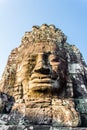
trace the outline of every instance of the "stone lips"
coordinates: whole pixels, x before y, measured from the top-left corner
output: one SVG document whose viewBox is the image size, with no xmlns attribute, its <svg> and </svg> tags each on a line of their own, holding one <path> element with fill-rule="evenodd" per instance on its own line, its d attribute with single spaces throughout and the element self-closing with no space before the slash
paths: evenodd
<svg viewBox="0 0 87 130">
<path fill-rule="evenodd" d="M 26 32 L 23 38 L 22 37 L 22 42 L 20 46 L 12 51 L 8 59 L 8 61 L 0 83 L 0 88 L 1 92 L 3 92 L 13 97 L 15 102 L 11 112 L 14 118 L 14 115 L 12 111 L 17 111 L 18 105 L 19 104 L 23 103 L 23 113 L 22 110 L 22 106 L 18 111 L 17 115 L 23 114 L 21 116 L 27 115 L 28 120 L 26 121 L 32 124 L 44 124 L 48 125 L 48 124 L 56 126 L 69 126 L 73 127 L 78 126 L 86 126 L 86 115 L 86 111 L 82 112 L 81 111 L 82 109 L 76 109 L 77 106 L 77 108 L 80 106 L 77 102 L 80 97 L 81 99 L 87 97 L 87 67 L 79 50 L 73 45 L 69 45 L 66 41 L 66 37 L 62 32 L 61 30 L 52 25 L 48 25 L 44 24 L 40 27 L 36 26 L 33 27 L 31 32 Z M 66 103 L 65 104 L 61 104 L 63 98 Z M 72 102 L 67 103 L 70 98 Z M 77 101 L 74 103 L 75 98 L 77 98 Z M 42 102 L 39 102 L 40 99 L 42 99 Z M 47 97 L 50 101 L 49 103 L 47 99 Z M 57 103 L 60 99 L 61 102 Z M 71 106 L 70 107 L 71 104 L 75 104 Z M 21 119 L 19 115 L 19 120 Z M 53 100 L 55 101 L 53 104 Z M 82 120 L 80 119 L 84 119 L 84 121 Z M 55 91 L 52 90 L 55 89 Z M 31 115 L 32 112 L 32 117 Z M 67 115 L 65 114 L 68 113 Z M 15 121 L 16 123 L 16 118 Z"/>
<path fill-rule="evenodd" d="M 29 83 L 29 90 L 36 91 L 41 90 L 42 91 L 47 90 L 47 89 L 52 91 L 52 89 L 59 89 L 60 88 L 59 83 L 58 81 L 55 82 L 54 78 L 53 80 L 50 74 L 49 75 L 43 74 L 41 74 L 33 73 L 31 76 Z M 46 73 L 47 73 L 47 72 L 46 71 Z M 58 79 L 57 78 L 57 80 L 58 80 Z"/>
</svg>

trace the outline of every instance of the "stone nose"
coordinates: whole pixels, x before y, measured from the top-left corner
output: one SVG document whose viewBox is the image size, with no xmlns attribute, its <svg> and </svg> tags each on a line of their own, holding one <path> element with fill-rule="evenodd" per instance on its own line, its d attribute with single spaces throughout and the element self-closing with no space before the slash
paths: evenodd
<svg viewBox="0 0 87 130">
<path fill-rule="evenodd" d="M 36 65 L 34 69 L 34 73 L 35 72 L 43 74 L 50 74 L 51 72 L 51 68 L 48 61 L 48 58 L 43 55 L 45 54 L 38 54 L 37 60 L 36 61 Z"/>
</svg>

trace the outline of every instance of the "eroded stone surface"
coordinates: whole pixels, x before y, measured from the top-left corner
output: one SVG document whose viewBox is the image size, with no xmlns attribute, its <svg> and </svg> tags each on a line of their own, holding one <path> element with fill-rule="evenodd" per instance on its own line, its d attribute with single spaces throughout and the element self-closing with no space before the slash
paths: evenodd
<svg viewBox="0 0 87 130">
<path fill-rule="evenodd" d="M 0 102 L 0 110 L 1 114 L 0 117 L 1 125 L 30 125 L 28 124 L 37 125 L 55 126 L 55 128 L 49 127 L 52 128 L 53 130 L 58 129 L 61 129 L 56 127 L 75 127 L 80 126 L 85 127 L 87 126 L 85 122 L 87 121 L 87 116 L 86 118 L 87 112 L 86 100 L 87 94 L 87 67 L 81 53 L 75 45 L 71 45 L 66 42 L 67 38 L 61 30 L 57 28 L 53 25 L 49 25 L 43 24 L 41 27 L 37 26 L 32 27 L 32 32 L 26 32 L 21 41 L 21 45 L 17 48 L 12 51 L 8 59 L 8 61 L 0 82 L 0 89 L 1 93 Z"/>
</svg>

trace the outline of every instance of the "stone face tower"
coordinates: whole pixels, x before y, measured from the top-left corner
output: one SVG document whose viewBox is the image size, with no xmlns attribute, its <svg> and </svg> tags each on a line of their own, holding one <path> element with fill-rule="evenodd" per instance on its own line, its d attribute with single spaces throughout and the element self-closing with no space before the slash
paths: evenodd
<svg viewBox="0 0 87 130">
<path fill-rule="evenodd" d="M 4 124 L 7 130 L 11 127 L 8 125 L 14 125 L 10 128 L 20 129 L 36 129 L 34 130 L 41 129 L 47 130 L 56 129 L 65 129 L 71 127 L 74 129 L 73 127 L 86 127 L 87 125 L 87 105 L 86 107 L 87 101 L 86 99 L 87 95 L 87 67 L 80 52 L 75 45 L 71 45 L 66 42 L 67 38 L 61 30 L 57 28 L 53 25 L 48 25 L 44 24 L 40 26 L 33 26 L 31 32 L 26 32 L 24 36 L 21 41 L 21 45 L 17 48 L 12 51 L 8 59 L 8 61 L 0 82 L 0 86 L 1 96 L 0 95 L 1 102 L 0 109 L 1 115 L 0 124 Z"/>
</svg>

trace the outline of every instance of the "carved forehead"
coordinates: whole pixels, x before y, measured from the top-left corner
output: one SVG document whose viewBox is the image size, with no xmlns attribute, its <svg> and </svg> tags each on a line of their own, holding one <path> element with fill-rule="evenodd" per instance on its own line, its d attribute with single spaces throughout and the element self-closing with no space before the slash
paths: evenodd
<svg viewBox="0 0 87 130">
<path fill-rule="evenodd" d="M 28 51 L 30 51 L 28 53 L 32 54 L 45 53 L 49 53 L 47 52 L 54 53 L 52 52 L 58 53 L 59 51 L 59 49 L 56 43 L 42 42 L 38 42 L 40 43 L 30 44 L 29 47 Z"/>
<path fill-rule="evenodd" d="M 58 56 L 58 59 L 60 56 L 63 60 L 64 58 L 64 62 L 66 59 L 66 55 L 63 53 L 65 53 L 62 49 L 61 51 L 57 43 L 53 42 L 38 42 L 34 44 L 33 43 L 29 44 L 28 45 L 25 49 L 22 50 L 22 52 L 19 52 L 20 57 L 24 57 L 21 59 L 21 61 L 29 59 L 30 56 L 38 55 L 40 53 L 49 54 L 53 54 Z"/>
</svg>

